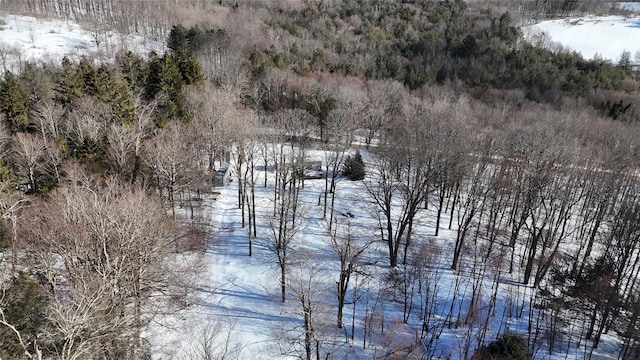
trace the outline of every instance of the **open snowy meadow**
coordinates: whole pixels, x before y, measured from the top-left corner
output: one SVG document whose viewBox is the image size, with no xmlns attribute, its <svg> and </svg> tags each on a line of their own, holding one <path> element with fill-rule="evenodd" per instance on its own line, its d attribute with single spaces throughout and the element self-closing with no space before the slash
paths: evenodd
<svg viewBox="0 0 640 360">
<path fill-rule="evenodd" d="M 146 36 L 136 35 L 123 35 L 114 30 L 88 26 L 84 27 L 76 22 L 10 14 L 0 14 L 0 69 L 4 72 L 8 70 L 16 72 L 24 61 L 59 63 L 64 56 L 76 61 L 83 57 L 91 58 L 100 61 L 112 61 L 116 53 L 124 49 L 132 50 L 141 55 L 145 56 L 151 51 L 161 52 L 165 49 L 164 41 L 157 41 Z"/>
<path fill-rule="evenodd" d="M 633 64 L 640 64 L 640 15 L 640 3 L 628 3 L 621 6 L 633 12 L 633 14 L 626 16 L 583 16 L 544 21 L 523 28 L 524 33 L 533 41 L 538 42 L 553 49 L 560 47 L 566 50 L 575 51 L 581 54 L 587 59 L 599 58 L 617 63 L 624 51 L 629 51 Z"/>
</svg>

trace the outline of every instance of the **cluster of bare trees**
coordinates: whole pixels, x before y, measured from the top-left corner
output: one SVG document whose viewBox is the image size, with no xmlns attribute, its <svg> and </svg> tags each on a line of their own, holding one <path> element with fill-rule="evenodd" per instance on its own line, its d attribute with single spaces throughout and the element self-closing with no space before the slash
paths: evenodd
<svg viewBox="0 0 640 360">
<path fill-rule="evenodd" d="M 629 223 L 621 218 L 633 218 L 633 174 L 633 126 L 616 123 L 607 130 L 608 136 L 597 135 L 605 125 L 594 112 L 582 109 L 558 111 L 533 104 L 517 109 L 506 103 L 492 108 L 443 88 L 427 90 L 420 97 L 400 91 L 400 96 L 385 109 L 385 102 L 373 100 L 378 90 L 393 88 L 393 82 L 355 83 L 343 78 L 341 85 L 353 91 L 339 99 L 356 99 L 337 103 L 323 123 L 303 109 L 284 110 L 264 116 L 261 124 L 271 131 L 262 141 L 239 140 L 242 175 L 238 206 L 253 219 L 253 236 L 262 219 L 251 216 L 255 192 L 257 165 L 264 164 L 266 188 L 268 167 L 275 171 L 273 211 L 268 214 L 268 232 L 261 243 L 269 250 L 278 266 L 281 301 L 290 291 L 302 306 L 306 354 L 317 352 L 319 333 L 313 331 L 309 287 L 294 286 L 289 276 L 297 270 L 301 245 L 299 234 L 309 217 L 309 203 L 300 204 L 300 193 L 304 188 L 304 171 L 308 148 L 324 149 L 324 190 L 318 199 L 328 224 L 328 237 L 341 265 L 336 281 L 337 326 L 343 328 L 345 304 L 355 304 L 351 315 L 354 328 L 356 305 L 367 308 L 362 321 L 370 326 L 364 341 L 382 342 L 383 334 L 371 330 L 385 321 L 379 318 L 385 292 L 364 301 L 359 289 L 350 286 L 370 241 L 354 246 L 349 228 L 335 212 L 338 165 L 355 138 L 368 145 L 367 176 L 362 185 L 377 210 L 372 212 L 379 225 L 378 235 L 367 235 L 385 244 L 393 296 L 403 304 L 403 323 L 410 324 L 420 318 L 421 330 L 416 342 L 405 347 L 435 357 L 444 355 L 437 342 L 443 330 L 464 328 L 466 335 L 459 338 L 462 358 L 471 356 L 474 348 L 491 340 L 494 334 L 506 331 L 513 319 L 526 317 L 532 351 L 575 351 L 587 337 L 597 347 L 599 337 L 623 320 L 628 326 L 618 334 L 629 338 L 625 352 L 635 350 L 633 312 L 636 266 L 633 260 L 636 249 Z M 273 76 L 271 86 L 280 92 L 305 89 L 304 84 L 283 86 L 280 79 Z M 607 295 L 596 298 L 580 293 L 586 284 L 597 285 Z M 441 288 L 444 276 L 453 276 L 453 289 Z M 322 86 L 337 79 L 315 79 L 311 86 Z M 430 254 L 426 245 L 452 250 Z M 573 319 L 585 319 L 584 326 L 566 325 Z M 595 274 L 611 263 L 615 264 L 607 274 Z M 431 240 L 425 237 L 425 225 L 433 231 Z M 439 268 L 445 264 L 455 272 L 451 274 Z M 449 299 L 445 307 L 439 301 L 443 296 Z M 562 296 L 549 295 L 562 288 Z M 304 275 L 307 281 L 320 274 Z M 584 304 L 570 309 L 572 302 Z M 576 317 L 576 308 L 585 310 Z M 501 318 L 496 329 L 494 319 Z"/>
<path fill-rule="evenodd" d="M 210 190 L 210 172 L 206 149 L 202 147 L 209 134 L 196 130 L 197 121 L 159 128 L 153 123 L 157 114 L 155 101 L 130 92 L 134 115 L 131 122 L 113 122 L 111 109 L 95 97 L 83 96 L 64 106 L 47 96 L 36 104 L 28 119 L 29 129 L 10 132 L 3 121 L 0 131 L 1 164 L 0 207 L 2 214 L 2 287 L 7 294 L 0 303 L 3 337 L 1 356 L 18 356 L 7 344 L 20 344 L 28 357 L 87 358 L 141 358 L 150 354 L 152 342 L 144 335 L 153 319 L 184 308 L 196 267 L 206 242 L 209 224 L 201 212 L 202 192 Z M 37 310 L 26 308 L 20 312 L 8 311 L 24 289 L 13 285 L 22 275 L 33 282 L 44 299 Z M 21 324 L 20 316 L 39 316 L 44 318 L 39 328 L 30 331 Z M 210 156 L 219 156 L 217 148 Z"/>
<path fill-rule="evenodd" d="M 67 112 L 45 101 L 33 116 L 38 132 L 3 134 L 4 151 L 17 166 L 17 175 L 31 188 L 42 186 L 36 173 L 59 177 L 62 185 L 47 201 L 25 199 L 8 182 L 1 195 L 2 215 L 14 234 L 13 264 L 33 267 L 50 294 L 50 327 L 60 343 L 59 354 L 82 357 L 108 345 L 113 355 L 145 352 L 142 331 L 158 310 L 183 295 L 178 281 L 188 277 L 172 268 L 183 247 L 183 231 L 175 221 L 186 205 L 195 218 L 198 198 L 209 189 L 212 171 L 227 158 L 236 166 L 239 210 L 246 221 L 250 256 L 256 237 L 278 267 L 280 298 L 300 316 L 301 327 L 286 334 L 295 346 L 281 350 L 308 358 L 339 355 L 343 341 L 352 343 L 359 331 L 367 351 L 436 357 L 448 355 L 439 342 L 444 331 L 457 333 L 461 358 L 471 356 L 473 350 L 507 329 L 512 320 L 525 317 L 533 350 L 574 352 L 586 338 L 596 347 L 604 332 L 615 331 L 624 338 L 624 354 L 637 352 L 636 328 L 638 253 L 635 224 L 638 211 L 635 193 L 633 126 L 619 123 L 609 129 L 610 138 L 598 135 L 602 121 L 588 111 L 563 112 L 532 105 L 519 109 L 491 107 L 441 88 L 427 90 L 420 96 L 402 91 L 393 103 L 373 102 L 378 91 L 395 88 L 392 82 L 364 83 L 336 77 L 311 81 L 300 88 L 313 94 L 313 87 L 340 84 L 342 94 L 322 123 L 305 109 L 284 109 L 259 116 L 235 100 L 232 94 L 205 85 L 187 104 L 193 121 L 152 127 L 153 102 L 134 101 L 137 117 L 133 124 L 115 124 L 101 119 L 101 106 L 85 98 Z M 346 205 L 336 195 L 340 189 L 340 163 L 357 140 L 366 148 L 367 175 L 362 185 L 379 231 L 362 234 L 358 217 L 337 213 Z M 106 134 L 108 147 L 103 160 L 114 180 L 105 182 L 77 172 L 45 147 L 59 134 L 83 145 Z M 300 266 L 309 262 L 300 234 L 314 212 L 326 220 L 327 247 L 335 253 L 335 273 L 321 267 Z M 301 202 L 312 150 L 322 156 L 322 188 L 317 204 Z M 255 201 L 259 186 L 274 190 L 269 196 L 274 208 L 261 215 Z M 401 304 L 401 319 L 384 318 L 385 308 Z M 139 186 L 147 181 L 156 185 L 160 197 L 150 196 Z M 371 262 L 377 243 L 384 244 L 385 260 Z M 329 282 L 336 282 L 332 293 L 321 290 Z M 390 337 L 391 332 L 405 333 L 401 340 Z"/>
<path fill-rule="evenodd" d="M 525 317 L 529 325 L 529 339 L 532 351 L 575 351 L 586 338 L 597 348 L 601 334 L 614 330 L 625 339 L 624 353 L 636 352 L 634 312 L 637 266 L 637 244 L 631 219 L 635 219 L 634 177 L 631 165 L 635 158 L 631 137 L 636 131 L 633 126 L 615 124 L 610 132 L 617 140 L 597 136 L 601 121 L 593 112 L 575 109 L 573 113 L 535 107 L 515 110 L 506 107 L 489 109 L 467 98 L 435 93 L 420 100 L 410 96 L 401 102 L 401 108 L 381 126 L 368 128 L 376 142 L 370 149 L 367 177 L 363 184 L 376 210 L 380 238 L 387 248 L 388 264 L 394 269 L 389 279 L 399 291 L 406 324 L 415 316 L 422 320 L 422 351 L 438 357 L 438 338 L 445 328 L 466 327 L 467 336 L 460 338 L 463 357 L 469 357 L 474 348 L 490 340 L 491 334 L 505 330 L 514 318 Z M 349 287 L 350 270 L 362 253 L 348 245 L 336 243 L 336 231 L 344 231 L 343 239 L 351 239 L 343 225 L 336 224 L 331 210 L 329 237 L 341 263 L 337 294 L 338 327 L 343 325 L 343 310 Z M 451 253 L 429 254 L 425 247 L 424 223 L 432 225 L 435 239 L 441 238 L 439 229 L 453 230 L 454 242 L 443 241 L 440 246 L 451 246 Z M 454 271 L 455 285 L 447 297 L 451 301 L 444 307 L 437 305 L 437 299 L 444 295 L 439 287 L 443 272 L 434 268 L 447 262 Z M 495 317 L 503 318 L 497 330 L 491 326 Z M 420 235 L 413 234 L 418 225 L 421 229 Z M 575 319 L 586 319 L 580 327 Z M 562 289 L 562 295 L 549 295 Z M 515 285 L 504 285 L 505 278 Z M 359 123 L 361 129 L 371 123 Z M 335 160 L 327 156 L 327 165 Z M 330 156 L 340 156 L 339 149 Z M 328 166 L 326 176 L 333 171 Z M 365 105 L 362 114 L 369 112 Z"/>
<path fill-rule="evenodd" d="M 471 291 L 459 300 L 467 309 L 461 323 L 467 325 L 477 305 L 477 290 L 493 279 L 492 296 L 484 302 L 490 309 L 495 307 L 497 289 L 501 278 L 508 278 L 533 287 L 528 299 L 520 298 L 520 315 L 529 302 L 529 328 L 532 345 L 544 343 L 549 351 L 575 351 L 582 338 L 592 340 L 594 348 L 598 346 L 601 333 L 612 330 L 617 321 L 626 322 L 632 314 L 637 266 L 634 256 L 637 244 L 632 226 L 625 219 L 634 218 L 634 198 L 629 187 L 635 188 L 634 176 L 628 167 L 619 168 L 621 162 L 611 163 L 609 158 L 623 149 L 613 147 L 596 157 L 593 151 L 596 146 L 603 152 L 603 144 L 576 145 L 575 120 L 592 121 L 581 115 L 546 110 L 542 112 L 522 111 L 514 115 L 521 119 L 491 141 L 464 135 L 462 142 L 476 144 L 456 156 L 443 167 L 448 185 L 437 186 L 440 176 L 434 176 L 432 203 L 436 204 L 435 227 L 439 225 L 443 196 L 451 216 L 450 221 L 458 219 L 451 267 L 471 282 L 463 288 Z M 576 312 L 570 303 L 591 303 L 578 318 L 587 317 L 583 330 L 561 328 L 560 322 L 575 323 Z M 397 201 L 393 210 L 385 213 L 404 214 L 399 210 L 411 209 L 409 201 Z M 456 140 L 440 144 L 438 148 L 449 154 L 455 154 Z M 392 178 L 396 183 L 391 189 L 402 191 L 400 181 L 410 176 Z M 390 178 L 374 174 L 374 184 L 383 184 Z M 540 333 L 540 326 L 552 330 L 553 336 L 546 337 Z M 632 336 L 633 331 L 618 330 L 618 336 Z M 402 246 L 409 247 L 410 233 L 403 238 Z M 626 164 L 633 155 L 623 150 Z M 549 295 L 560 288 L 565 289 L 562 295 Z M 390 253 L 398 244 L 386 239 L 390 245 Z M 478 339 L 481 343 L 486 333 L 486 327 Z M 459 311 L 454 326 L 461 324 Z M 541 309 L 534 317 L 533 305 Z M 450 128 L 455 128 L 455 122 L 446 122 Z M 454 169 L 462 169 L 457 178 Z M 375 193 L 371 195 L 376 202 L 379 196 Z M 453 295 L 452 308 L 458 300 Z M 623 140 L 628 135 L 618 134 Z M 636 131 L 625 127 L 625 131 Z"/>
<path fill-rule="evenodd" d="M 171 221 L 161 198 L 149 195 L 143 189 L 112 180 L 106 182 L 94 179 L 79 171 L 68 175 L 69 186 L 59 189 L 48 200 L 32 199 L 20 209 L 20 221 L 13 224 L 20 251 L 17 269 L 27 269 L 39 282 L 46 300 L 42 306 L 46 319 L 44 327 L 39 329 L 39 336 L 31 339 L 32 343 L 25 344 L 18 328 L 13 328 L 16 336 L 30 357 L 54 355 L 65 359 L 84 359 L 98 357 L 138 358 L 149 351 L 149 341 L 141 334 L 153 318 L 174 311 L 185 296 L 188 283 L 193 278 L 191 261 L 184 256 L 185 242 L 181 239 L 186 231 L 176 222 Z M 3 318 L 3 325 L 12 327 L 11 320 Z M 2 309 L 11 304 L 2 303 Z"/>
</svg>

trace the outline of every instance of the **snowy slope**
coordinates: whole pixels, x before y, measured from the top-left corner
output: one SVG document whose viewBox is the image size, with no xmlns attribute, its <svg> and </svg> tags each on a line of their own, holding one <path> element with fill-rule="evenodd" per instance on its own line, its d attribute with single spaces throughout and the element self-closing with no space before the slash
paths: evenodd
<svg viewBox="0 0 640 360">
<path fill-rule="evenodd" d="M 532 39 L 535 35 L 545 35 L 551 42 L 556 43 L 567 49 L 581 53 L 586 58 L 591 59 L 597 56 L 606 60 L 617 62 L 624 50 L 630 52 L 634 63 L 640 62 L 640 16 L 629 17 L 615 16 L 598 17 L 594 16 L 545 21 L 523 28 L 525 35 Z"/>
<path fill-rule="evenodd" d="M 85 29 L 75 22 L 59 20 L 49 20 L 26 16 L 7 14 L 0 14 L 0 66 L 2 71 L 13 70 L 23 61 L 48 61 L 59 62 L 65 55 L 73 60 L 84 56 L 106 61 L 113 59 L 116 53 L 122 50 L 133 50 L 141 55 L 146 55 L 150 50 L 160 51 L 164 50 L 164 45 L 138 35 L 123 35 L 108 29 Z"/>
</svg>

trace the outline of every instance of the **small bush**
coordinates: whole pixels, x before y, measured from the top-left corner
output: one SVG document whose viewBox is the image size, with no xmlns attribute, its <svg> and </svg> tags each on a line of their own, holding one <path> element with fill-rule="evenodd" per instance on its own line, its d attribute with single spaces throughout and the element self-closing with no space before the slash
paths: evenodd
<svg viewBox="0 0 640 360">
<path fill-rule="evenodd" d="M 0 219 L 0 252 L 9 248 L 11 244 L 11 235 L 9 230 L 4 219 Z"/>
<path fill-rule="evenodd" d="M 31 345 L 43 331 L 48 322 L 45 310 L 47 305 L 48 299 L 46 292 L 32 277 L 24 273 L 20 273 L 17 277 L 12 278 L 4 295 L 3 301 L 0 304 L 3 308 L 5 317 L 8 323 L 12 324 L 21 334 L 24 342 Z M 18 340 L 17 335 L 7 327 L 0 325 L 0 357 L 5 358 L 21 358 L 20 356 L 24 351 Z"/>
<path fill-rule="evenodd" d="M 353 156 L 347 156 L 344 161 L 342 170 L 342 174 L 350 180 L 353 181 L 363 180 L 366 174 L 365 170 L 365 166 L 359 151 Z"/>
<path fill-rule="evenodd" d="M 490 359 L 495 360 L 530 360 L 531 358 L 526 339 L 519 335 L 511 333 L 507 333 L 485 346 L 478 348 L 473 355 L 472 360 L 486 360 Z"/>
</svg>

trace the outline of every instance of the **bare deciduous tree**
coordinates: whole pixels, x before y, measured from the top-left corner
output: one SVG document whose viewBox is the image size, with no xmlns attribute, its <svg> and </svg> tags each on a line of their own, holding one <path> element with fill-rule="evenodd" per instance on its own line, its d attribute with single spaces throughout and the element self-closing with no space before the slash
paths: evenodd
<svg viewBox="0 0 640 360">
<path fill-rule="evenodd" d="M 336 224 L 335 228 L 327 225 L 329 236 L 329 245 L 338 258 L 340 265 L 337 287 L 337 298 L 338 302 L 337 317 L 337 328 L 343 328 L 343 312 L 350 284 L 351 276 L 360 271 L 360 261 L 368 247 L 373 243 L 370 241 L 365 241 L 353 235 L 351 229 L 351 224 L 348 222 L 343 224 Z"/>
<path fill-rule="evenodd" d="M 132 126 L 135 137 L 133 150 L 134 154 L 134 162 L 131 177 L 131 181 L 134 185 L 141 169 L 141 156 L 143 148 L 144 140 L 149 137 L 154 126 L 153 121 L 154 113 L 157 107 L 157 99 L 150 102 L 144 101 L 143 94 L 139 92 L 135 94 L 130 94 L 133 104 L 135 116 Z"/>
<path fill-rule="evenodd" d="M 12 154 L 17 168 L 17 173 L 26 179 L 29 192 L 37 192 L 39 189 L 39 183 L 38 178 L 44 156 L 46 148 L 44 141 L 40 138 L 30 134 L 24 133 L 16 133 L 13 137 L 14 150 Z"/>
<path fill-rule="evenodd" d="M 92 151 L 91 147 L 100 141 L 103 130 L 111 116 L 111 108 L 106 104 L 90 97 L 83 97 L 76 101 L 66 117 L 63 117 L 63 123 L 61 129 L 67 141 L 72 154 L 78 157 L 83 157 Z"/>
<path fill-rule="evenodd" d="M 145 352 L 143 344 L 143 331 L 154 316 L 168 309 L 169 298 L 181 294 L 181 285 L 175 281 L 183 276 L 183 265 L 174 260 L 180 250 L 177 241 L 181 230 L 168 218 L 161 200 L 147 195 L 144 191 L 136 190 L 111 182 L 101 186 L 85 176 L 70 174 L 73 185 L 69 188 L 62 188 L 54 192 L 48 201 L 29 207 L 29 216 L 37 220 L 33 224 L 23 226 L 21 232 L 30 249 L 30 258 L 48 284 L 51 293 L 52 303 L 49 315 L 54 328 L 54 335 L 62 339 L 60 346 L 65 358 L 95 358 L 103 356 L 140 356 Z"/>
<path fill-rule="evenodd" d="M 292 262 L 291 256 L 296 244 L 295 240 L 298 233 L 304 225 L 305 221 L 302 205 L 298 201 L 298 186 L 292 171 L 281 172 L 279 195 L 276 205 L 274 215 L 268 217 L 267 221 L 269 230 L 269 238 L 262 241 L 266 247 L 275 257 L 280 273 L 281 301 L 286 302 L 286 279 L 287 271 Z"/>
<path fill-rule="evenodd" d="M 298 356 L 307 360 L 314 358 L 318 360 L 329 357 L 330 354 L 325 354 L 322 349 L 323 347 L 323 313 L 326 302 L 324 288 L 322 284 L 323 278 L 322 265 L 309 261 L 303 264 L 299 264 L 292 268 L 291 276 L 287 280 L 287 286 L 297 301 L 292 305 L 295 313 L 303 318 L 303 339 L 304 352 Z"/>
<path fill-rule="evenodd" d="M 190 166 L 191 162 L 194 161 L 191 151 L 192 139 L 189 135 L 189 129 L 185 126 L 178 124 L 173 124 L 162 130 L 146 147 L 143 158 L 146 163 L 153 172 L 159 187 L 165 191 L 175 218 L 176 195 L 185 190 L 193 183 L 194 179 L 193 171 L 201 170 Z"/>
<path fill-rule="evenodd" d="M 367 89 L 369 100 L 367 109 L 365 113 L 364 121 L 363 125 L 366 130 L 365 142 L 367 146 L 371 145 L 379 130 L 389 122 L 392 122 L 394 118 L 402 113 L 402 104 L 405 91 L 403 86 L 399 82 L 390 80 L 379 81 L 370 81 L 367 85 Z"/>
<path fill-rule="evenodd" d="M 425 201 L 429 191 L 429 184 L 435 179 L 437 168 L 437 157 L 447 149 L 432 146 L 424 139 L 435 139 L 437 135 L 437 127 L 426 120 L 420 104 L 408 106 L 407 112 L 404 117 L 393 124 L 389 124 L 386 132 L 384 145 L 380 147 L 378 152 L 373 161 L 372 168 L 364 184 L 369 195 L 380 211 L 379 217 L 380 225 L 389 249 L 390 267 L 396 267 L 401 246 L 404 245 L 406 258 L 407 249 L 410 245 L 413 222 L 421 204 Z"/>
<path fill-rule="evenodd" d="M 138 140 L 138 135 L 133 127 L 123 124 L 112 123 L 106 128 L 107 146 L 106 154 L 112 164 L 113 172 L 124 180 L 130 180 L 133 176 L 133 169 L 136 143 Z"/>
<path fill-rule="evenodd" d="M 224 323 L 213 319 L 205 318 L 195 326 L 186 330 L 184 341 L 185 344 L 181 347 L 177 357 L 179 359 L 212 360 L 232 360 L 242 358 L 242 349 L 239 343 L 234 342 L 233 335 L 235 328 L 235 323 Z"/>
<path fill-rule="evenodd" d="M 44 138 L 57 139 L 60 134 L 61 121 L 64 114 L 64 109 L 52 100 L 47 100 L 40 103 L 32 113 L 36 124 Z"/>
<path fill-rule="evenodd" d="M 290 257 L 297 234 L 305 224 L 305 208 L 299 201 L 299 193 L 302 186 L 301 174 L 304 168 L 304 149 L 299 140 L 305 138 L 304 126 L 300 123 L 299 112 L 288 111 L 280 114 L 277 118 L 280 134 L 274 139 L 285 139 L 289 140 L 290 147 L 276 141 L 273 144 L 274 165 L 276 169 L 276 176 L 274 192 L 274 204 L 273 215 L 268 217 L 269 238 L 264 241 L 264 245 L 275 255 L 280 272 L 281 301 L 286 302 L 286 277 L 287 269 L 291 262 Z"/>
</svg>

